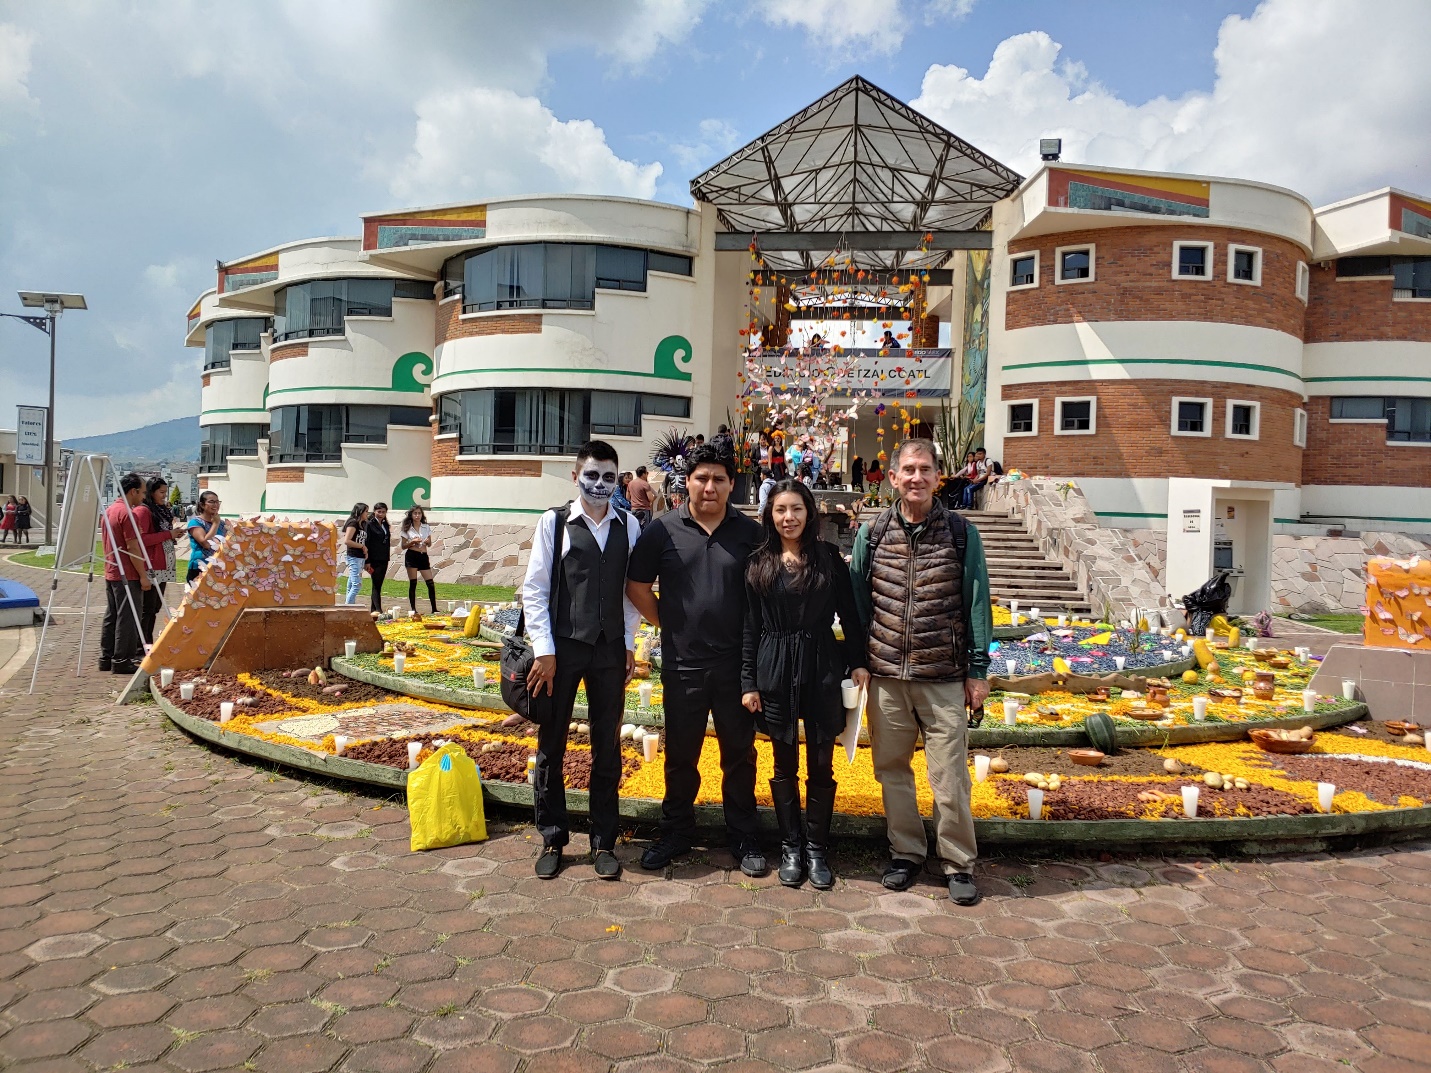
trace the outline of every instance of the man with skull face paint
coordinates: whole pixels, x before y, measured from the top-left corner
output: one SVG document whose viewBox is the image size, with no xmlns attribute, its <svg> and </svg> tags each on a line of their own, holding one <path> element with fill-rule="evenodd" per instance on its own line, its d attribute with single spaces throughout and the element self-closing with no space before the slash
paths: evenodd
<svg viewBox="0 0 1431 1073">
<path fill-rule="evenodd" d="M 635 634 L 641 617 L 625 595 L 626 561 L 641 532 L 637 519 L 610 504 L 618 483 L 618 456 L 612 445 L 594 439 L 579 449 L 574 477 L 579 495 L 566 507 L 545 512 L 537 524 L 521 597 L 535 660 L 527 682 L 532 694 L 552 693 L 552 717 L 539 729 L 534 798 L 536 825 L 543 838 L 543 850 L 535 866 L 538 878 L 553 879 L 562 868 L 562 849 L 570 840 L 563 771 L 569 725 L 579 685 L 585 683 L 592 755 L 590 790 L 590 845 L 595 873 L 603 879 L 618 879 L 622 869 L 613 852 L 618 832 L 618 790 L 621 774 L 619 729 L 625 710 L 625 689 L 634 669 Z M 554 556 L 560 560 L 555 591 L 551 591 Z"/>
</svg>

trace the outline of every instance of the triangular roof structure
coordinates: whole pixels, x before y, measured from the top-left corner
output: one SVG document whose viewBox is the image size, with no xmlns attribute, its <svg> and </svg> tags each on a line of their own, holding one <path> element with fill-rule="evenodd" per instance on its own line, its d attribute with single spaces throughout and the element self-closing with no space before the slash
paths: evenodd
<svg viewBox="0 0 1431 1073">
<path fill-rule="evenodd" d="M 862 77 L 855 76 L 691 181 L 692 197 L 715 206 L 724 227 L 735 232 L 817 232 L 835 235 L 851 232 L 943 232 L 976 230 L 982 226 L 993 204 L 1016 190 L 1023 177 Z M 851 256 L 867 268 L 941 264 L 949 253 L 935 249 L 927 253 L 865 250 Z M 768 256 L 806 269 L 822 262 L 817 253 Z"/>
</svg>

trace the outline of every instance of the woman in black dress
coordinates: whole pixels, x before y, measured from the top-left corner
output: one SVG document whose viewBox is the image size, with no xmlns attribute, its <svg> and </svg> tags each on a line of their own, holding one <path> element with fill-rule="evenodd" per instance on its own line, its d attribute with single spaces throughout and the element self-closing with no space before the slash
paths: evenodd
<svg viewBox="0 0 1431 1073">
<path fill-rule="evenodd" d="M 386 503 L 378 502 L 373 507 L 371 516 L 366 524 L 366 570 L 370 576 L 371 590 L 371 611 L 382 613 L 382 592 L 389 566 L 391 551 L 391 540 Z"/>
<path fill-rule="evenodd" d="M 755 714 L 757 726 L 772 739 L 775 773 L 769 784 L 783 844 L 778 878 L 787 886 L 799 886 L 807 876 L 816 889 L 830 889 L 835 881 L 826 857 L 836 789 L 832 766 L 836 737 L 846 725 L 840 685 L 847 675 L 859 686 L 868 684 L 864 631 L 856 609 L 849 571 L 836 546 L 818 539 L 815 497 L 803 483 L 786 480 L 772 490 L 762 516 L 764 539 L 747 566 L 747 606 L 744 629 L 742 673 L 743 704 Z M 806 750 L 806 810 L 802 824 L 798 771 L 802 723 Z M 838 612 L 845 640 L 837 640 L 832 629 Z"/>
</svg>

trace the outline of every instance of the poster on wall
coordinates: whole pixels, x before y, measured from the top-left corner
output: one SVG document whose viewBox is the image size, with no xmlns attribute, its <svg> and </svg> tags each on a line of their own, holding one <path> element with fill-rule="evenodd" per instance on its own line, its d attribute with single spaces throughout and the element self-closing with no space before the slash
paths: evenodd
<svg viewBox="0 0 1431 1073">
<path fill-rule="evenodd" d="M 45 441 L 47 425 L 47 411 L 45 407 L 27 406 L 22 405 L 17 407 L 16 465 L 42 465 L 45 461 Z"/>
</svg>

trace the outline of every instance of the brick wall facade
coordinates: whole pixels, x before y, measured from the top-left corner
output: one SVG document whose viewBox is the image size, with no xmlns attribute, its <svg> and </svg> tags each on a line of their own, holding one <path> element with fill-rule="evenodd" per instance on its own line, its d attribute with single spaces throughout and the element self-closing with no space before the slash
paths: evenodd
<svg viewBox="0 0 1431 1073">
<path fill-rule="evenodd" d="M 202 387 L 206 388 L 211 385 L 211 373 L 203 373 L 201 380 Z"/>
<path fill-rule="evenodd" d="M 431 477 L 467 476 L 538 477 L 542 476 L 542 464 L 537 460 L 486 458 L 457 458 L 459 441 L 455 435 L 440 438 L 434 436 L 431 453 Z"/>
<path fill-rule="evenodd" d="M 1007 385 L 1001 390 L 1004 401 L 1038 399 L 1038 437 L 1006 437 L 1001 462 L 1006 470 L 1016 467 L 1027 473 L 1064 477 L 1155 478 L 1182 477 L 1302 483 L 1302 450 L 1293 446 L 1294 411 L 1302 405 L 1298 393 L 1260 387 L 1177 380 L 1147 379 L 1124 381 L 1077 381 Z M 1095 435 L 1054 435 L 1055 398 L 1097 396 Z M 1173 436 L 1170 431 L 1173 396 L 1211 398 L 1211 437 Z M 1244 440 L 1225 437 L 1227 399 L 1261 403 L 1258 440 Z"/>
<path fill-rule="evenodd" d="M 309 354 L 309 345 L 306 341 L 299 343 L 277 344 L 271 346 L 269 360 L 271 364 L 285 359 L 305 357 Z"/>
<path fill-rule="evenodd" d="M 304 483 L 305 472 L 304 467 L 300 466 L 269 466 L 266 471 L 266 482 L 271 484 L 286 483 Z"/>
<path fill-rule="evenodd" d="M 209 487 L 209 477 L 199 477 L 197 480 L 197 485 L 200 490 L 207 490 Z"/>
<path fill-rule="evenodd" d="M 1431 342 L 1431 301 L 1394 301 L 1392 279 L 1338 279 L 1334 262 L 1312 267 L 1306 321 L 1306 343 L 1323 343 L 1374 341 L 1406 341 Z"/>
<path fill-rule="evenodd" d="M 1296 265 L 1307 257 L 1297 244 L 1273 236 L 1223 227 L 1130 226 L 1054 235 L 1010 243 L 1009 255 L 1039 250 L 1039 286 L 1006 293 L 1005 329 L 1086 321 L 1196 321 L 1235 324 L 1274 329 L 1302 339 L 1306 307 L 1295 294 Z M 1176 280 L 1172 278 L 1173 242 L 1192 240 L 1214 242 L 1211 280 Z M 1093 282 L 1056 285 L 1056 248 L 1096 243 Z M 1227 282 L 1228 243 L 1259 247 L 1262 251 L 1262 286 Z"/>
<path fill-rule="evenodd" d="M 1306 405 L 1308 412 L 1308 447 L 1304 470 L 1304 483 L 1318 485 L 1357 485 L 1387 487 L 1424 487 L 1431 483 L 1431 447 L 1419 445 L 1388 445 L 1384 423 L 1330 423 L 1330 397 L 1311 397 Z"/>
<path fill-rule="evenodd" d="M 542 329 L 542 316 L 538 313 L 507 313 L 500 315 L 477 317 L 465 320 L 461 319 L 462 299 L 438 303 L 436 313 L 435 343 L 439 345 L 450 340 L 472 337 L 517 334 L 539 334 Z"/>
</svg>

